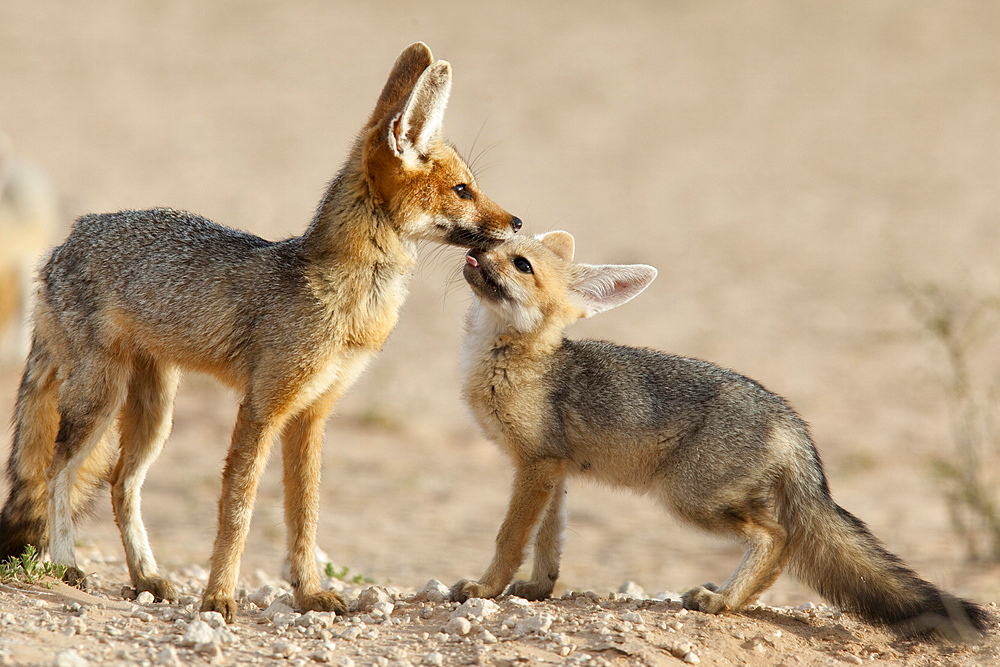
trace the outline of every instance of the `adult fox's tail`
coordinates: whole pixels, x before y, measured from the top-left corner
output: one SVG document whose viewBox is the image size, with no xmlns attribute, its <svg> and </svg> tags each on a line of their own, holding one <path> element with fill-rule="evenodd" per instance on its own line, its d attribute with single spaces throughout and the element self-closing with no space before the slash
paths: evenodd
<svg viewBox="0 0 1000 667">
<path fill-rule="evenodd" d="M 35 336 L 19 388 L 14 417 L 14 437 L 7 468 L 7 475 L 10 486 L 7 500 L 0 515 L 0 561 L 21 555 L 28 544 L 33 545 L 40 552 L 47 550 L 47 469 L 52 459 L 60 421 L 57 403 L 58 380 L 54 361 L 44 342 Z M 78 473 L 71 496 L 74 518 L 88 510 L 98 488 L 108 479 L 113 452 L 105 439 L 89 457 Z"/>
<path fill-rule="evenodd" d="M 887 550 L 862 521 L 836 504 L 831 497 L 818 458 L 810 441 L 808 445 L 811 461 L 802 464 L 812 470 L 800 470 L 786 479 L 778 499 L 779 522 L 787 529 L 792 550 L 791 567 L 796 574 L 824 597 L 844 610 L 872 624 L 887 627 L 907 636 L 933 636 L 953 640 L 972 639 L 986 632 L 990 619 L 986 611 L 976 604 L 943 591 L 921 578 L 895 555 Z"/>
</svg>

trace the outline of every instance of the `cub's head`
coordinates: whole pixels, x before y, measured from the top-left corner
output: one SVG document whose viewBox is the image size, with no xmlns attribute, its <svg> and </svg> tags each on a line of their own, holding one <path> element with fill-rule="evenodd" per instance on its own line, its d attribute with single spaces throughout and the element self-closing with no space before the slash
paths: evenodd
<svg viewBox="0 0 1000 667">
<path fill-rule="evenodd" d="M 554 231 L 535 237 L 517 237 L 489 250 L 472 250 L 466 255 L 463 275 L 496 326 L 524 333 L 553 328 L 561 329 L 574 321 L 623 304 L 641 293 L 657 275 L 656 269 L 646 265 L 595 265 L 572 263 L 575 241 L 568 232 Z"/>
<path fill-rule="evenodd" d="M 401 53 L 385 85 L 365 131 L 362 158 L 370 192 L 376 206 L 389 213 L 389 218 L 400 234 L 410 238 L 474 248 L 489 248 L 513 236 L 521 227 L 521 220 L 505 211 L 482 192 L 469 167 L 454 148 L 442 138 L 442 124 L 452 85 L 452 69 L 447 61 L 433 61 L 430 50 L 423 43 L 415 43 Z"/>
</svg>

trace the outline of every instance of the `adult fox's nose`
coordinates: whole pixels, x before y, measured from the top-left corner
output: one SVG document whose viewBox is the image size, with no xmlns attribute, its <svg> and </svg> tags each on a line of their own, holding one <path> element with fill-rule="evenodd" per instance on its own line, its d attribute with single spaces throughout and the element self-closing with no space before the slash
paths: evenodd
<svg viewBox="0 0 1000 667">
<path fill-rule="evenodd" d="M 515 233 L 519 231 L 522 227 L 523 223 L 521 219 L 516 216 L 512 216 L 511 226 Z"/>
</svg>

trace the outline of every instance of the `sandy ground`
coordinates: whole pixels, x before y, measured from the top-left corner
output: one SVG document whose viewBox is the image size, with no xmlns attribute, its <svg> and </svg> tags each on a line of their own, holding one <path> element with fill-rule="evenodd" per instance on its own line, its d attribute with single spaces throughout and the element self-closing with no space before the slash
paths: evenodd
<svg viewBox="0 0 1000 667">
<path fill-rule="evenodd" d="M 953 457 L 943 355 L 915 321 L 899 283 L 937 286 L 957 310 L 1000 294 L 1000 115 L 1000 5 L 991 2 L 919 3 L 720 2 L 426 3 L 86 3 L 8 0 L 0 8 L 0 126 L 17 152 L 47 170 L 60 193 L 64 224 L 85 212 L 171 204 L 274 239 L 300 233 L 371 107 L 398 50 L 419 38 L 454 66 L 455 85 L 445 125 L 449 137 L 475 165 L 483 188 L 533 233 L 560 228 L 574 232 L 582 262 L 646 262 L 661 270 L 657 282 L 634 302 L 575 327 L 574 333 L 711 359 L 755 378 L 790 399 L 813 427 L 837 499 L 926 577 L 959 594 L 985 602 L 1000 600 L 1000 567 L 969 561 L 952 528 L 941 483 L 933 474 L 934 457 Z M 382 355 L 342 404 L 328 426 L 320 544 L 336 564 L 407 594 L 434 577 L 447 583 L 482 572 L 506 503 L 509 468 L 499 452 L 479 435 L 458 399 L 458 344 L 468 296 L 459 276 L 460 250 L 427 248 L 400 323 Z M 652 594 L 724 579 L 739 560 L 740 548 L 676 524 L 649 500 L 574 483 L 561 588 L 605 595 L 632 579 Z M 144 488 L 144 514 L 159 561 L 171 572 L 208 563 L 220 469 L 237 399 L 205 377 L 187 376 L 178 399 L 173 435 Z M 262 485 L 243 570 L 252 589 L 256 571 L 279 576 L 284 541 L 278 461 L 273 461 Z M 82 552 L 94 550 L 111 594 L 124 580 L 116 531 L 106 502 L 78 532 Z M 769 611 L 705 622 L 700 659 L 728 664 L 733 622 L 752 638 L 786 626 Z M 1000 387 L 1000 339 L 994 326 L 972 351 L 972 382 L 984 398 Z M 958 660 L 927 647 L 892 657 L 893 639 L 845 620 L 869 656 L 900 660 Z M 808 635 L 812 651 L 786 644 L 790 665 L 836 662 L 836 631 Z M 786 575 L 762 599 L 769 606 L 794 606 L 823 600 Z M 0 372 L 0 420 L 9 421 L 19 368 Z M 0 611 L 18 608 L 23 592 L 0 597 Z M 19 642 L 5 625 L 0 650 Z M 990 662 L 985 651 L 966 655 L 969 664 Z"/>
</svg>

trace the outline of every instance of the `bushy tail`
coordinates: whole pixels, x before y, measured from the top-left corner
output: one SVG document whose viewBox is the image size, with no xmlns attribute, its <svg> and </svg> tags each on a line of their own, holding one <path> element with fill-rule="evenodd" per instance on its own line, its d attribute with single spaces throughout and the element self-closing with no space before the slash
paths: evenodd
<svg viewBox="0 0 1000 667">
<path fill-rule="evenodd" d="M 887 550 L 862 521 L 836 504 L 831 497 L 815 450 L 809 442 L 810 461 L 802 463 L 809 469 L 807 474 L 798 474 L 785 481 L 779 501 L 779 520 L 788 531 L 793 550 L 791 564 L 793 571 L 825 598 L 842 609 L 874 625 L 887 627 L 905 636 L 942 638 L 954 641 L 970 640 L 982 635 L 990 625 L 990 618 L 986 611 L 976 604 L 943 591 L 921 578 L 895 555 Z"/>
<path fill-rule="evenodd" d="M 52 459 L 59 422 L 57 403 L 58 382 L 55 363 L 45 344 L 35 336 L 19 388 L 13 421 L 14 437 L 7 468 L 9 487 L 8 497 L 0 516 L 0 562 L 23 553 L 26 546 L 32 544 L 41 553 L 47 549 L 47 494 L 46 471 Z M 71 496 L 74 518 L 88 509 L 99 487 L 109 476 L 112 453 L 105 439 L 94 451 L 79 472 Z"/>
</svg>

